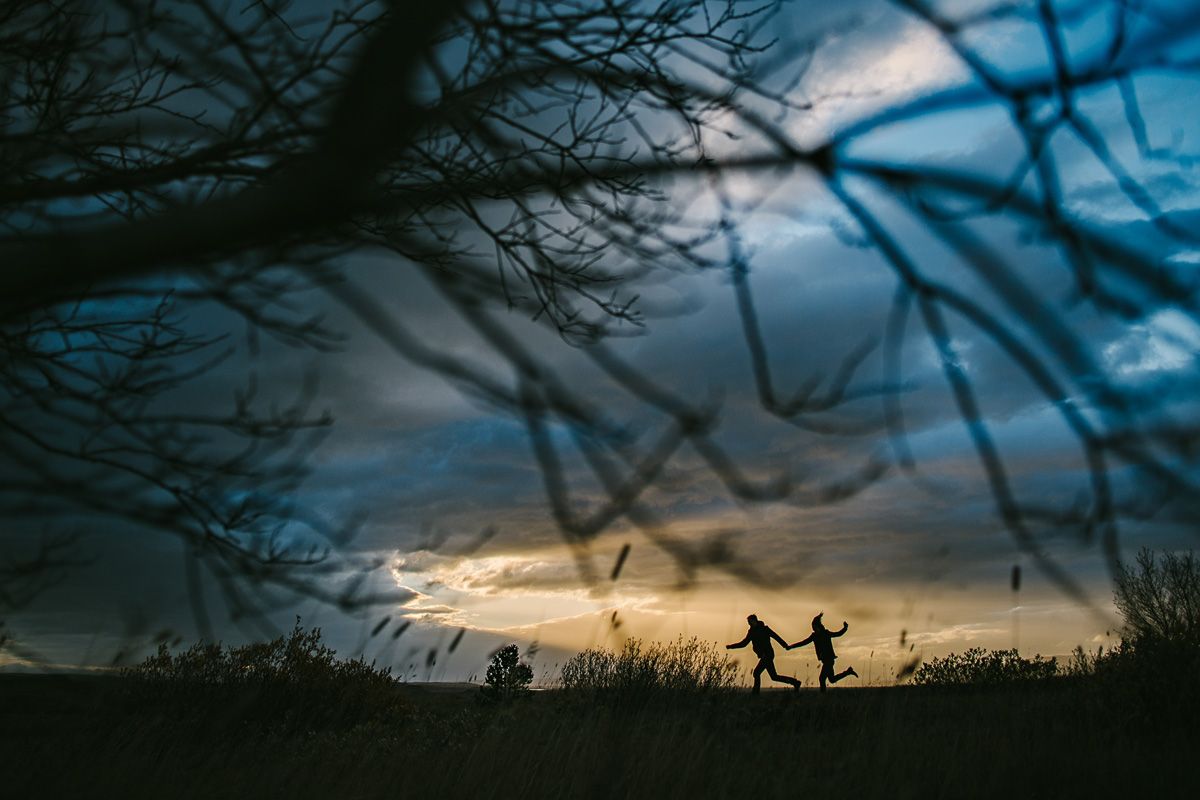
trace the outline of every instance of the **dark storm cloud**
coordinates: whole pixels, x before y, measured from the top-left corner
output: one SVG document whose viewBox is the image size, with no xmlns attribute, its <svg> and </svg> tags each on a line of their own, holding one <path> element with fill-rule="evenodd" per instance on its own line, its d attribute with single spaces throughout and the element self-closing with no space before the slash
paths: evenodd
<svg viewBox="0 0 1200 800">
<path fill-rule="evenodd" d="M 531 459 L 525 433 L 516 421 L 468 412 L 467 420 L 433 424 L 399 415 L 391 428 L 373 424 L 390 400 L 371 391 L 393 367 L 406 374 L 412 396 L 444 391 L 436 377 L 413 372 L 385 354 L 359 361 L 363 368 L 341 369 L 342 380 L 331 392 L 347 404 L 339 411 L 340 431 L 322 448 L 309 496 L 330 508 L 366 510 L 370 519 L 360 547 L 420 547 L 428 525 L 442 525 L 461 540 L 489 523 L 505 529 L 495 544 L 506 552 L 542 548 L 558 537 L 546 518 L 540 475 Z M 853 550 L 898 535 L 908 545 L 931 552 L 954 539 L 953 557 L 969 563 L 975 548 L 1009 544 L 992 515 L 990 495 L 979 481 L 979 469 L 929 344 L 916 334 L 905 353 L 910 435 L 924 474 L 941 481 L 943 497 L 930 497 L 896 476 L 836 509 L 802 512 L 855 532 L 838 541 L 804 544 L 802 535 L 778 535 L 754 525 L 744 537 L 759 562 L 791 565 L 831 546 Z M 822 436 L 799 431 L 768 416 L 758 407 L 731 291 L 722 275 L 686 278 L 700 308 L 682 319 L 655 321 L 649 335 L 617 344 L 631 362 L 666 385 L 722 397 L 725 418 L 717 437 L 746 467 L 766 473 L 783 468 L 815 482 L 838 477 L 885 445 L 878 431 L 864 436 Z M 775 249 L 763 248 L 751 278 L 771 356 L 782 383 L 834 372 L 841 355 L 881 331 L 895 281 L 873 252 L 847 247 L 833 236 L 806 230 Z M 1014 479 L 1040 487 L 1043 496 L 1068 496 L 1083 486 L 1079 448 L 1047 407 L 1047 401 L 988 339 L 969 329 L 955 330 L 956 343 L 1014 466 Z M 645 498 L 647 506 L 668 519 L 692 518 L 739 509 L 694 453 L 683 451 L 663 478 L 670 491 L 653 491 Z M 545 346 L 560 348 L 562 379 L 622 409 L 618 391 L 597 379 L 564 344 L 547 337 Z M 419 323 L 442 342 L 470 341 L 468 335 L 422 300 Z M 1050 252 L 1028 245 L 1027 271 L 1061 269 Z M 1128 334 L 1127 329 L 1090 323 L 1097 351 Z M 848 419 L 879 417 L 878 400 L 867 397 L 846 410 Z M 879 361 L 871 358 L 862 368 L 860 382 L 878 381 Z M 982 520 L 993 535 L 986 546 L 959 531 L 977 531 Z M 596 498 L 595 487 L 581 484 L 581 501 Z M 893 575 L 898 581 L 924 572 L 919 560 L 911 573 Z M 654 417 L 640 416 L 637 421 L 652 429 Z M 527 322 L 516 318 L 509 321 L 517 331 Z M 488 364 L 485 350 L 472 354 Z"/>
</svg>

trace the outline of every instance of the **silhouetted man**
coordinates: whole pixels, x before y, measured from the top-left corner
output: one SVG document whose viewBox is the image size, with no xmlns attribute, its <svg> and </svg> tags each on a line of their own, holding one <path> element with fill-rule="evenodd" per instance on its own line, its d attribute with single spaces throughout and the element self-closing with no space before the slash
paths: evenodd
<svg viewBox="0 0 1200 800">
<path fill-rule="evenodd" d="M 736 649 L 745 647 L 749 642 L 752 646 L 754 653 L 760 658 L 753 672 L 754 683 L 752 692 L 756 693 L 760 692 L 761 675 L 765 670 L 772 680 L 792 685 L 797 690 L 800 686 L 800 682 L 794 678 L 779 675 L 774 668 L 774 654 L 771 639 L 775 639 L 783 648 L 788 649 L 786 642 L 755 615 L 751 614 L 747 618 L 749 629 L 745 638 L 738 643 L 725 645 L 727 649 Z"/>
<path fill-rule="evenodd" d="M 851 667 L 838 674 L 834 673 L 834 664 L 836 656 L 832 643 L 832 638 L 844 635 L 848 629 L 848 623 L 844 622 L 841 630 L 836 632 L 828 631 L 824 626 L 822 620 L 823 612 L 813 618 L 812 623 L 813 633 L 805 639 L 786 647 L 790 649 L 804 646 L 812 642 L 815 648 L 817 657 L 822 665 L 819 680 L 821 692 L 826 690 L 826 682 L 835 683 L 848 676 L 858 677 L 857 672 Z"/>
</svg>

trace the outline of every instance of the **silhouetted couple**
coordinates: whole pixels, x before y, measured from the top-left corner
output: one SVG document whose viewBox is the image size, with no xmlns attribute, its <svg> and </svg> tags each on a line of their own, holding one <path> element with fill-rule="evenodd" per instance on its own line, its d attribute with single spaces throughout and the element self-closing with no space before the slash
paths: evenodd
<svg viewBox="0 0 1200 800">
<path fill-rule="evenodd" d="M 749 629 L 745 638 L 737 643 L 726 645 L 726 649 L 739 649 L 750 643 L 759 660 L 753 671 L 754 682 L 752 692 L 760 692 L 761 676 L 764 670 L 772 680 L 790 685 L 798 690 L 801 682 L 792 677 L 778 675 L 774 665 L 774 651 L 770 640 L 775 639 L 786 651 L 812 643 L 822 667 L 819 678 L 820 690 L 825 691 L 827 682 L 835 683 L 848 676 L 859 677 L 851 666 L 840 673 L 834 673 L 835 652 L 832 643 L 832 638 L 843 636 L 849 628 L 844 620 L 841 631 L 831 632 L 825 628 L 822 621 L 823 612 L 812 619 L 812 634 L 802 641 L 789 645 L 775 632 L 753 614 L 747 617 Z"/>
</svg>

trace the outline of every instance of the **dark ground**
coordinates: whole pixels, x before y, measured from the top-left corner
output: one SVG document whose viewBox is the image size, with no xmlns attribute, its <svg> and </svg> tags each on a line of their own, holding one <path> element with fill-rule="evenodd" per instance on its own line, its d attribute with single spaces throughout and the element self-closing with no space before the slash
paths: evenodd
<svg viewBox="0 0 1200 800">
<path fill-rule="evenodd" d="M 374 719 L 336 714 L 263 713 L 247 695 L 165 702 L 138 695 L 127 680 L 112 677 L 0 675 L 0 795 L 7 797 L 325 797 L 329 798 L 418 797 L 814 797 L 1199 797 L 1200 755 L 1195 709 L 1162 707 L 1129 694 L 1117 698 L 1067 679 L 1034 685 L 968 689 L 902 688 L 781 691 L 704 696 L 659 694 L 620 698 L 546 691 L 507 704 L 480 703 L 476 691 L 457 686 L 397 686 L 398 710 Z"/>
</svg>

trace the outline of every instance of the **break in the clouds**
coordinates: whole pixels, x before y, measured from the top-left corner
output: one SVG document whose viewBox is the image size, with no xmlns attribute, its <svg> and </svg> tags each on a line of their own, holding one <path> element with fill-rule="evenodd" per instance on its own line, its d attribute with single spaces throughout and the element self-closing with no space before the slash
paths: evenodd
<svg viewBox="0 0 1200 800">
<path fill-rule="evenodd" d="M 715 438 L 751 479 L 783 477 L 795 488 L 789 500 L 764 504 L 739 502 L 697 452 L 683 448 L 639 501 L 655 523 L 641 529 L 621 517 L 586 545 L 566 542 L 549 509 L 543 479 L 523 423 L 395 354 L 352 316 L 316 299 L 345 340 L 337 355 L 315 357 L 268 343 L 255 365 L 267 385 L 288 388 L 305 369 L 315 370 L 336 427 L 309 459 L 312 470 L 297 499 L 325 517 L 364 520 L 347 550 L 373 560 L 372 588 L 390 594 L 363 619 L 338 617 L 311 605 L 298 609 L 325 623 L 339 643 L 395 660 L 399 668 L 466 628 L 465 647 L 436 676 L 467 677 L 487 648 L 506 639 L 535 640 L 555 654 L 635 635 L 666 639 L 684 633 L 733 642 L 747 613 L 757 612 L 786 635 L 800 635 L 814 612 L 851 622 L 846 655 L 878 659 L 880 674 L 919 650 L 931 655 L 975 645 L 1010 646 L 1020 625 L 1021 648 L 1056 654 L 1104 640 L 1111 628 L 1108 576 L 1096 545 L 1045 527 L 1041 546 L 1090 593 L 1092 609 L 1066 599 L 1017 548 L 996 513 L 993 493 L 944 379 L 940 355 L 927 337 L 909 336 L 902 347 L 903 386 L 897 387 L 917 473 L 898 470 L 878 388 L 887 383 L 878 347 L 861 364 L 853 383 L 864 395 L 822 419 L 827 430 L 804 430 L 762 411 L 734 294 L 725 272 L 655 276 L 640 287 L 647 325 L 611 342 L 614 350 L 642 373 L 687 398 L 707 398 L 723 411 Z M 769 365 L 785 395 L 812 380 L 827 386 L 849 352 L 884 337 L 897 283 L 859 227 L 812 177 L 756 174 L 734 176 L 727 189 L 734 197 L 762 200 L 739 220 Z M 784 16 L 796 40 L 818 45 L 798 90 L 815 105 L 788 129 L 800 141 L 817 141 L 906 100 L 973 85 L 970 72 L 937 32 L 891 6 L 861 3 L 824 25 Z M 1095 361 L 1122 387 L 1157 395 L 1178 419 L 1194 418 L 1200 331 L 1188 315 L 1168 307 L 1133 323 L 1101 317 L 1071 297 L 1072 278 L 1056 248 L 1002 217 L 980 226 L 980 236 L 1011 253 L 1013 266 L 1088 343 Z M 973 382 L 1015 489 L 1031 505 L 1066 506 L 1087 487 L 1085 456 L 1058 409 L 988 337 L 955 321 L 949 331 L 959 367 Z M 86 576 L 49 592 L 27 617 L 28 640 L 61 662 L 86 660 L 101 648 L 85 632 L 117 617 L 159 609 L 180 630 L 189 630 L 188 597 L 169 577 L 179 555 L 169 543 L 139 549 L 136 592 L 113 572 L 128 547 L 106 530 L 90 538 L 99 558 Z M 1193 164 L 1200 155 L 1200 126 L 1183 110 L 1200 101 L 1200 84 L 1188 77 L 1153 76 L 1138 82 L 1145 135 L 1171 159 L 1141 159 L 1115 89 L 1082 96 L 1117 158 L 1140 168 L 1159 205 L 1194 227 L 1200 196 Z M 879 128 L 846 148 L 850 156 L 953 166 L 1002 177 L 1018 162 L 1022 144 L 1003 108 L 985 102 Z M 500 381 L 512 383 L 509 365 L 411 269 L 384 256 L 364 256 L 345 264 L 349 277 L 392 299 L 409 329 Z M 1169 269 L 1195 271 L 1196 250 L 1169 250 L 1104 166 L 1070 140 L 1054 142 L 1062 166 L 1064 206 L 1162 254 Z M 631 400 L 570 344 L 513 311 L 498 320 L 557 370 L 558 377 L 620 422 L 644 448 L 666 423 Z M 906 208 L 863 186 L 863 194 L 929 275 L 975 297 L 1025 335 L 1022 327 Z M 1015 80 L 1052 68 L 1036 27 L 1018 16 L 981 26 L 968 43 Z M 1125 525 L 1124 545 L 1186 546 L 1190 533 L 1167 516 Z M 1082 63 L 1112 30 L 1077 2 L 1068 26 L 1068 48 Z M 580 459 L 566 455 L 562 469 L 580 514 L 603 504 L 607 496 Z M 212 398 L 226 397 L 241 378 L 233 368 L 207 378 Z M 689 564 L 672 555 L 670 542 L 683 542 L 713 558 Z M 1026 582 L 1018 597 L 1008 583 L 1013 564 L 1025 565 Z M 1133 483 L 1114 471 L 1116 497 L 1133 502 Z M 394 621 L 376 638 L 361 636 L 361 628 L 385 616 Z M 229 321 L 215 312 L 192 322 L 220 328 Z M 609 574 L 626 544 L 631 548 L 616 581 Z M 568 431 L 550 433 L 569 452 Z M 699 215 L 713 199 L 694 198 Z M 254 633 L 225 626 L 231 637 Z"/>
</svg>

